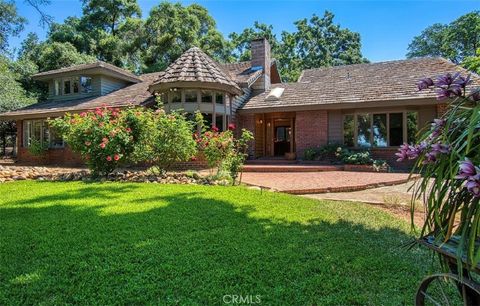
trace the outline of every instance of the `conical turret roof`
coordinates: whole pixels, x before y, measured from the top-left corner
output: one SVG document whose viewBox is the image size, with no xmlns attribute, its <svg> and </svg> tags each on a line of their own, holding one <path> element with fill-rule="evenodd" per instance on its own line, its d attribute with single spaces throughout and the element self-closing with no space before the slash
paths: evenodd
<svg viewBox="0 0 480 306">
<path fill-rule="evenodd" d="M 218 64 L 207 55 L 199 47 L 193 47 L 185 52 L 164 71 L 160 73 L 158 79 L 154 81 L 150 88 L 153 90 L 158 90 L 176 87 L 180 87 L 184 88 L 191 87 L 223 90 L 233 94 L 238 95 L 242 93 L 240 87 L 222 70 Z"/>
</svg>

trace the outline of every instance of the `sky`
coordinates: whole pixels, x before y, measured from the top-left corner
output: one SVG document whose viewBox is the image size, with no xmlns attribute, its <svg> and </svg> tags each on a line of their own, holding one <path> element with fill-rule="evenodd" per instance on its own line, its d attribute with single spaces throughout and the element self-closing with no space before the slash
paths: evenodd
<svg viewBox="0 0 480 306">
<path fill-rule="evenodd" d="M 282 31 L 295 31 L 294 21 L 310 17 L 314 14 L 321 15 L 327 10 L 333 12 L 335 16 L 334 22 L 361 34 L 363 56 L 373 62 L 401 59 L 405 57 L 408 45 L 414 36 L 418 35 L 425 28 L 435 23 L 449 23 L 462 15 L 475 10 L 480 10 L 480 0 L 431 0 L 427 1 L 417 0 L 374 0 L 364 1 L 360 0 L 276 1 L 269 0 L 259 1 L 250 0 L 238 1 L 226 1 L 210 0 L 208 1 L 179 1 L 186 5 L 196 2 L 207 8 L 217 23 L 217 28 L 227 37 L 230 32 L 241 32 L 244 28 L 252 26 L 255 21 L 273 25 L 275 32 L 279 39 Z M 36 32 L 42 40 L 46 37 L 47 30 L 39 26 L 39 15 L 34 9 L 25 4 L 25 0 L 17 0 L 16 3 L 20 14 L 28 19 L 28 23 L 20 37 L 10 39 L 10 47 L 18 48 L 28 32 Z M 82 16 L 81 1 L 65 0 L 51 0 L 51 4 L 43 9 L 57 22 L 62 22 L 67 16 Z M 160 2 L 159 0 L 137 0 L 142 10 L 143 18 L 147 17 L 150 10 Z"/>
</svg>

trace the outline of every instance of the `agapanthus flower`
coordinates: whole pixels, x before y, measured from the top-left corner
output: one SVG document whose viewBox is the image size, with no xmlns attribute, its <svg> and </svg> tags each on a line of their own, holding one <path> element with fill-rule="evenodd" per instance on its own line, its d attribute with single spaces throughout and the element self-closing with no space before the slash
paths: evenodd
<svg viewBox="0 0 480 306">
<path fill-rule="evenodd" d="M 470 193 L 475 197 L 480 197 L 480 174 L 478 174 L 474 176 L 469 178 L 466 183 L 465 186 Z"/>
<path fill-rule="evenodd" d="M 469 98 L 471 99 L 469 100 L 475 101 L 473 102 L 480 101 L 480 89 L 478 89 L 472 93 Z"/>
<path fill-rule="evenodd" d="M 405 160 L 409 160 L 416 159 L 425 148 L 424 144 L 419 145 L 415 145 L 415 146 L 404 143 L 398 150 L 399 152 L 395 154 L 398 158 L 396 161 L 401 162 Z"/>
<path fill-rule="evenodd" d="M 447 87 L 451 85 L 456 81 L 460 74 L 459 72 L 458 72 L 454 74 L 448 73 L 444 75 L 437 77 L 437 82 L 435 85 L 440 87 L 441 86 L 447 86 Z"/>
<path fill-rule="evenodd" d="M 459 170 L 458 175 L 454 178 L 459 179 L 467 179 L 470 177 L 477 175 L 477 173 L 480 173 L 480 170 L 476 167 L 474 165 L 468 158 L 465 158 L 465 160 L 460 162 L 459 165 Z"/>
<path fill-rule="evenodd" d="M 419 91 L 426 89 L 434 85 L 434 83 L 432 79 L 430 78 L 425 78 L 423 79 L 417 83 L 417 88 L 418 86 Z"/>
<path fill-rule="evenodd" d="M 423 164 L 428 164 L 435 163 L 437 162 L 437 158 L 438 152 L 436 151 L 430 151 L 432 152 L 427 152 L 425 155 L 425 159 L 423 160 Z"/>
<path fill-rule="evenodd" d="M 432 152 L 437 152 L 437 154 L 446 154 L 450 153 L 450 149 L 449 145 L 445 144 L 440 143 L 442 142 L 438 142 L 434 144 L 433 144 L 431 148 L 432 148 Z"/>
<path fill-rule="evenodd" d="M 441 88 L 437 89 L 437 100 L 443 100 L 449 98 L 455 97 L 456 96 L 458 97 L 462 95 L 462 91 L 460 87 L 455 85 L 456 86 L 451 86 L 447 88 Z"/>
<path fill-rule="evenodd" d="M 467 77 L 459 76 L 457 80 L 454 81 L 454 84 L 458 85 L 461 88 L 465 89 L 467 85 L 468 85 L 472 82 L 471 78 L 471 74 L 470 73 Z"/>
</svg>

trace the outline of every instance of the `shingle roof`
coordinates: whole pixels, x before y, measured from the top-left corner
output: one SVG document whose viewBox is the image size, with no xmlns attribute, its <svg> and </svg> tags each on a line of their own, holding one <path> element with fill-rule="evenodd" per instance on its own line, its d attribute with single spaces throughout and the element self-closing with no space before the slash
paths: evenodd
<svg viewBox="0 0 480 306">
<path fill-rule="evenodd" d="M 154 102 L 154 96 L 147 90 L 152 81 L 158 77 L 160 73 L 156 72 L 155 73 L 145 74 L 140 76 L 142 82 L 136 83 L 103 96 L 73 100 L 63 101 L 48 101 L 34 104 L 18 110 L 0 114 L 0 118 L 5 117 L 10 120 L 14 117 L 19 117 L 27 115 L 37 116 L 42 115 L 47 116 L 64 112 L 72 112 L 91 109 L 105 105 L 116 107 L 131 105 L 147 105 Z"/>
<path fill-rule="evenodd" d="M 253 109 L 279 107 L 338 104 L 347 103 L 356 103 L 380 101 L 393 101 L 424 98 L 436 98 L 433 89 L 419 92 L 416 85 L 419 80 L 425 77 L 432 77 L 447 73 L 460 72 L 465 75 L 471 72 L 442 58 L 421 58 L 368 64 L 362 64 L 339 66 L 335 67 L 305 70 L 298 83 L 272 84 L 272 88 L 279 87 L 285 88 L 283 95 L 276 101 L 266 101 L 265 98 L 268 92 L 259 94 L 251 98 L 242 108 L 247 109 Z M 472 75 L 474 81 L 473 85 L 480 86 L 480 76 Z"/>
<path fill-rule="evenodd" d="M 221 68 L 238 84 L 242 87 L 248 87 L 253 83 L 260 77 L 262 73 L 262 69 L 258 69 L 252 68 L 251 61 L 246 61 L 242 62 L 225 64 L 220 64 Z"/>
<path fill-rule="evenodd" d="M 126 70 L 120 68 L 114 65 L 101 61 L 97 61 L 97 62 L 86 64 L 75 65 L 67 67 L 54 70 L 50 70 L 45 72 L 38 73 L 33 75 L 32 78 L 37 79 L 43 79 L 46 77 L 52 76 L 69 72 L 83 71 L 87 71 L 91 69 L 95 69 L 99 68 L 104 70 L 109 71 L 117 75 L 122 76 L 133 82 L 138 82 L 142 80 L 139 77 L 132 73 Z"/>
<path fill-rule="evenodd" d="M 151 88 L 167 88 L 170 86 L 177 86 L 182 83 L 200 83 L 206 86 L 213 85 L 220 86 L 233 93 L 240 94 L 242 90 L 235 82 L 220 66 L 201 50 L 197 47 L 192 47 L 184 53 L 176 60 L 164 71 L 159 76 L 157 80 L 152 84 Z"/>
</svg>

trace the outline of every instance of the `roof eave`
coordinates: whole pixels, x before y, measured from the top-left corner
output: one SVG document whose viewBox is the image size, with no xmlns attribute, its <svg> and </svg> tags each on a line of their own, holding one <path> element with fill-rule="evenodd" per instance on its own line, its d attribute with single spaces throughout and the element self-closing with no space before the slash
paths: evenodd
<svg viewBox="0 0 480 306">
<path fill-rule="evenodd" d="M 189 88 L 196 89 L 202 89 L 219 90 L 226 91 L 231 94 L 238 95 L 244 94 L 238 86 L 212 82 L 188 81 L 178 81 L 176 82 L 167 82 L 169 83 L 161 82 L 154 83 L 149 86 L 149 90 L 152 94 L 156 91 L 165 91 L 172 88 L 181 88 L 185 89 Z"/>
</svg>

